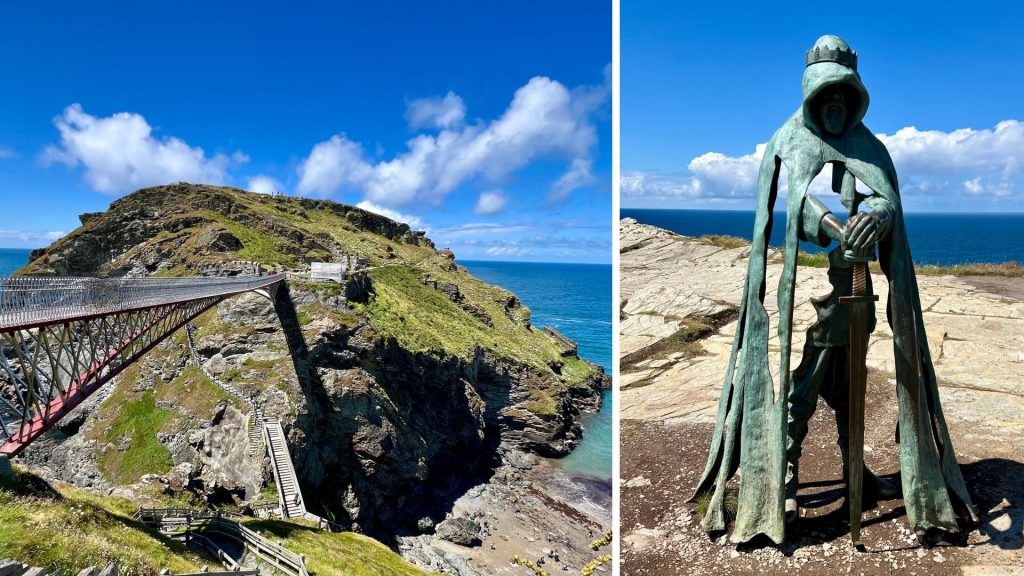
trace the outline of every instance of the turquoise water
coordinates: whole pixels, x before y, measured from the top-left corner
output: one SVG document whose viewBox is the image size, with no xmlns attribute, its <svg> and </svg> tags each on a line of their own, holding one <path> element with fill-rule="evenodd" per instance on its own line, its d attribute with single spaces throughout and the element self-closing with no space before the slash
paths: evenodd
<svg viewBox="0 0 1024 576">
<path fill-rule="evenodd" d="M 907 213 L 904 217 L 913 259 L 916 264 L 935 264 L 944 266 L 973 263 L 994 263 L 1013 262 L 1024 263 L 1024 234 L 1019 233 L 1024 227 L 1024 213 L 999 214 L 963 214 Z M 656 226 L 689 236 L 698 236 L 708 234 L 723 234 L 748 239 L 752 236 L 755 212 L 749 211 L 621 209 L 621 217 L 631 217 L 642 223 Z M 770 244 L 776 246 L 784 245 L 785 213 L 776 213 Z M 806 252 L 820 252 L 825 249 L 802 242 L 799 249 Z"/>
<path fill-rule="evenodd" d="M 609 373 L 612 360 L 612 269 L 611 265 L 470 261 L 460 261 L 471 273 L 483 281 L 503 287 L 515 293 L 532 312 L 532 322 L 536 327 L 551 326 L 579 344 L 580 356 L 603 367 Z M 559 461 L 566 470 L 610 481 L 612 473 L 612 404 L 610 391 L 604 391 L 602 409 L 598 413 L 585 416 L 583 421 L 584 435 L 582 442 L 571 454 Z"/>
<path fill-rule="evenodd" d="M 0 278 L 4 278 L 9 276 L 15 271 L 28 263 L 28 257 L 31 250 L 27 249 L 22 249 L 0 248 Z"/>
</svg>

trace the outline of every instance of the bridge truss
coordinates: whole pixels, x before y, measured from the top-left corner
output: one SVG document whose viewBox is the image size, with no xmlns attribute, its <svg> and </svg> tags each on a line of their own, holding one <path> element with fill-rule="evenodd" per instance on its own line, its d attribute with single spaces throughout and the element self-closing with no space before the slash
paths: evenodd
<svg viewBox="0 0 1024 576">
<path fill-rule="evenodd" d="M 120 279 L 79 278 L 9 278 L 0 280 L 0 454 L 15 456 L 102 386 L 182 326 L 226 298 L 248 291 L 254 291 L 272 298 L 284 275 L 204 278 L 142 278 Z"/>
</svg>

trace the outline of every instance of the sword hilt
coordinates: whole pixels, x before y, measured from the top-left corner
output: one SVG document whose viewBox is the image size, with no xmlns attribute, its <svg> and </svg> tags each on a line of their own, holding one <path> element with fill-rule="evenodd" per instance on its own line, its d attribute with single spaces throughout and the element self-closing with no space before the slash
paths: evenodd
<svg viewBox="0 0 1024 576">
<path fill-rule="evenodd" d="M 867 294 L 867 261 L 855 261 L 853 264 L 853 282 L 851 295 L 847 296 L 839 296 L 838 301 L 843 304 L 852 304 L 879 301 L 878 294 Z"/>
</svg>

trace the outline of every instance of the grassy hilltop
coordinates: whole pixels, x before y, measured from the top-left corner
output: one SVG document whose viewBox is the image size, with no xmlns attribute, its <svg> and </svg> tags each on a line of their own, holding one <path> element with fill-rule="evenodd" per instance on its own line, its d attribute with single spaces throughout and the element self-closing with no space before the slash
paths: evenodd
<svg viewBox="0 0 1024 576">
<path fill-rule="evenodd" d="M 483 482 L 499 457 L 497 446 L 549 455 L 566 454 L 579 439 L 579 410 L 596 408 L 606 376 L 557 339 L 531 325 L 530 312 L 510 291 L 478 281 L 421 233 L 377 214 L 331 201 L 255 194 L 234 188 L 181 183 L 144 189 L 113 202 L 106 212 L 81 215 L 82 226 L 45 249 L 35 251 L 18 275 L 121 276 L 169 277 L 252 273 L 252 262 L 279 271 L 306 271 L 310 262 L 362 257 L 368 266 L 341 284 L 288 277 L 288 295 L 294 321 L 280 316 L 280 307 L 252 294 L 228 299 L 194 320 L 196 351 L 205 367 L 256 400 L 267 415 L 281 418 L 308 505 L 331 520 L 389 541 L 394 534 L 413 534 L 423 518 L 444 519 L 445 505 L 463 482 Z M 185 332 L 178 331 L 118 376 L 43 444 L 29 448 L 22 460 L 45 469 L 56 490 L 35 515 L 29 509 L 37 497 L 23 487 L 1 490 L 0 533 L 18 535 L 0 542 L 0 555 L 48 566 L 66 554 L 68 565 L 123 555 L 132 542 L 167 546 L 125 518 L 140 502 L 174 502 L 192 506 L 235 505 L 275 494 L 263 462 L 245 455 L 249 407 L 214 384 L 190 359 Z M 315 571 L 325 574 L 421 574 L 380 543 L 355 533 L 323 534 L 290 522 L 262 522 L 258 525 L 311 559 Z M 58 540 L 50 551 L 27 545 L 68 517 L 70 530 L 110 544 L 64 552 L 73 540 Z M 140 557 L 132 573 L 151 573 L 163 566 L 183 572 L 199 560 L 172 547 L 159 556 Z M 133 495 L 131 500 L 103 498 L 57 481 Z"/>
</svg>

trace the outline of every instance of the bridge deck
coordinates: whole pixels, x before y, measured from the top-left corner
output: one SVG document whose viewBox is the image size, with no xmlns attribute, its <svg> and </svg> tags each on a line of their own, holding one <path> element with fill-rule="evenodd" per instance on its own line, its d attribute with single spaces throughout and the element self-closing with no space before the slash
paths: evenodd
<svg viewBox="0 0 1024 576">
<path fill-rule="evenodd" d="M 267 287 L 286 278 L 283 274 L 262 276 L 159 278 L 14 277 L 0 280 L 0 332 L 23 329 L 49 324 L 195 300 L 215 296 L 226 296 Z"/>
</svg>

